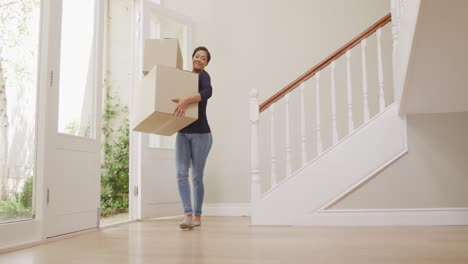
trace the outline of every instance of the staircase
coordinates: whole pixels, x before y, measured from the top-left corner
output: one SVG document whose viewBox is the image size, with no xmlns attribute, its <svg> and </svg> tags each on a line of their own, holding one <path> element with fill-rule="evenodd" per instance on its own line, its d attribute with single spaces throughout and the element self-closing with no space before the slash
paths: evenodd
<svg viewBox="0 0 468 264">
<path fill-rule="evenodd" d="M 397 104 L 393 104 L 381 113 L 308 164 L 287 178 L 263 195 L 252 205 L 252 224 L 289 225 L 308 225 L 302 217 L 325 209 L 374 175 L 393 161 L 405 154 L 407 150 L 405 138 L 406 129 L 404 119 L 399 118 Z"/>
<path fill-rule="evenodd" d="M 333 209 L 333 205 L 408 152 L 407 141 L 406 118 L 407 113 L 434 112 L 457 110 L 468 111 L 468 89 L 452 88 L 453 97 L 461 95 L 462 99 L 454 99 L 458 104 L 433 104 L 435 98 L 440 97 L 441 89 L 430 89 L 428 97 L 415 99 L 415 95 L 423 94 L 424 82 L 418 82 L 423 74 L 434 73 L 440 66 L 430 64 L 427 68 L 414 67 L 416 61 L 424 60 L 424 53 L 413 51 L 426 36 L 416 29 L 425 29 L 427 16 L 420 11 L 435 8 L 444 10 L 442 1 L 417 1 L 393 0 L 392 13 L 385 16 L 328 57 L 262 103 L 258 103 L 256 90 L 251 92 L 250 107 L 251 137 L 251 189 L 252 225 L 296 225 L 300 226 L 323 225 L 376 225 L 409 224 L 406 218 L 391 222 L 385 219 L 385 214 L 362 212 L 358 214 Z M 340 62 L 346 66 L 346 88 L 346 104 L 347 113 L 345 117 L 339 115 L 336 66 Z M 312 126 L 305 121 L 311 119 L 307 104 L 315 104 L 315 118 L 313 143 L 309 143 L 310 133 L 306 128 Z M 361 104 L 357 107 L 353 102 L 356 78 L 360 80 Z M 391 20 L 391 43 L 382 43 L 382 32 Z M 351 54 L 360 54 L 360 70 L 351 67 Z M 329 98 L 323 98 L 323 79 L 329 76 Z M 377 52 L 374 62 L 366 49 L 372 40 Z M 298 95 L 294 88 L 300 88 L 299 103 L 291 104 L 291 98 Z M 315 98 L 305 97 L 305 88 L 315 90 Z M 291 107 L 299 108 L 300 116 L 296 118 L 291 115 Z M 295 141 L 300 144 L 300 153 L 293 153 L 292 146 Z M 467 58 L 456 59 L 466 72 Z M 279 146 L 277 133 L 284 135 L 284 146 Z M 279 128 L 277 123 L 283 116 L 278 114 L 278 109 L 284 110 L 284 117 Z M 439 43 L 435 40 L 428 48 L 432 53 Z M 338 128 L 346 124 L 347 134 L 340 133 Z M 362 122 L 357 128 L 354 124 L 358 114 Z M 421 213 L 418 217 L 431 218 L 431 214 Z M 378 105 L 378 111 L 370 111 L 372 105 Z M 390 53 L 391 61 L 385 61 L 386 53 Z M 323 113 L 324 107 L 330 109 L 330 115 Z M 466 212 L 462 212 L 464 221 L 456 223 L 466 223 Z M 455 5 L 467 6 L 459 0 Z M 467 74 L 458 74 L 460 78 L 467 78 Z M 351 215 L 353 220 L 349 221 L 344 215 Z M 298 168 L 294 168 L 294 162 L 301 164 Z M 278 155 L 284 149 L 282 160 Z M 394 96 L 388 94 L 390 86 Z M 310 160 L 311 153 L 317 155 Z M 436 219 L 427 223 L 438 223 Z M 314 145 L 315 149 L 311 151 L 310 145 Z M 462 42 L 466 46 L 467 37 Z M 301 134 L 297 138 L 291 134 Z M 325 143 L 327 137 L 332 142 Z M 392 48 L 385 51 L 384 46 Z M 371 76 L 375 71 L 377 76 Z"/>
</svg>

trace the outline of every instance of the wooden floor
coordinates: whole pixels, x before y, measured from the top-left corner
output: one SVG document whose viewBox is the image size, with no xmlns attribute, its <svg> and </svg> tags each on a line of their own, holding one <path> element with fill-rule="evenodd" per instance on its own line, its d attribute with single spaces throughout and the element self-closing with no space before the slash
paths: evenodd
<svg viewBox="0 0 468 264">
<path fill-rule="evenodd" d="M 459 263 L 468 263 L 468 227 L 314 227 L 253 227 L 249 225 L 249 218 L 231 217 L 205 217 L 202 228 L 186 231 L 178 230 L 179 220 L 158 220 L 133 223 L 86 234 L 6 254 L 0 256 L 0 264 L 28 264 L 117 263 L 134 264 L 149 263 L 153 264 L 188 263 L 218 264 L 225 263 L 276 263 L 288 264 L 309 263 L 370 263 L 374 264 L 389 263 L 436 263 L 440 264 Z"/>
</svg>

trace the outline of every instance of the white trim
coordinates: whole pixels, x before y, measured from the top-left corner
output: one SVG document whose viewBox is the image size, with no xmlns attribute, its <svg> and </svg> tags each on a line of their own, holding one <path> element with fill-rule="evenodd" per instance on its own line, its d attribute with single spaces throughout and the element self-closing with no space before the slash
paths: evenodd
<svg viewBox="0 0 468 264">
<path fill-rule="evenodd" d="M 408 89 L 408 71 L 413 68 L 415 47 L 414 42 L 414 37 L 421 13 L 422 12 L 420 7 L 421 3 L 420 0 L 411 1 L 411 12 L 406 5 L 405 16 L 401 16 L 401 11 L 399 12 L 398 29 L 399 27 L 398 36 L 398 42 L 396 58 L 397 65 L 395 69 L 397 72 L 394 76 L 394 88 L 400 93 L 396 99 L 394 100 L 398 102 L 399 108 L 399 115 L 403 116 L 407 113 L 406 108 Z M 410 11 L 411 15 L 407 15 Z"/>
<path fill-rule="evenodd" d="M 94 229 L 90 229 L 72 233 L 59 236 L 47 239 L 45 238 L 38 240 L 27 242 L 21 242 L 17 244 L 7 246 L 0 249 L 0 254 L 3 254 L 24 249 L 45 244 L 75 237 L 82 235 L 100 231 L 121 226 L 138 222 L 137 220 L 128 220 L 117 223 L 111 224 Z"/>
<path fill-rule="evenodd" d="M 0 255 L 3 254 L 28 248 L 46 244 L 58 241 L 75 237 L 82 235 L 91 233 L 99 231 L 99 229 L 93 228 L 94 229 L 90 229 L 71 233 L 54 237 L 35 241 L 27 242 L 5 247 L 4 248 L 0 248 Z"/>
<path fill-rule="evenodd" d="M 139 205 L 139 198 L 135 192 L 136 189 L 140 188 L 139 177 L 139 168 L 138 164 L 140 164 L 139 149 L 139 134 L 135 133 L 130 129 L 129 138 L 129 218 L 133 219 L 137 219 L 141 209 Z M 132 37 L 132 64 L 133 70 L 131 76 L 133 86 L 138 88 L 138 79 L 140 72 L 140 53 L 139 39 L 141 36 L 141 6 L 142 4 L 140 0 L 133 0 L 133 10 L 131 35 Z M 135 95 L 133 91 L 130 94 L 129 109 L 133 109 L 135 102 Z M 132 124 L 134 118 L 131 111 L 129 114 L 129 123 Z"/>
<path fill-rule="evenodd" d="M 135 223 L 138 221 L 136 220 L 127 220 L 124 221 L 107 225 L 94 229 L 90 229 L 76 232 L 50 238 L 45 238 L 38 240 L 27 242 L 22 242 L 12 245 L 7 246 L 3 248 L 0 248 L 0 254 L 3 254 L 24 249 L 36 246 L 47 244 L 53 242 L 59 241 L 65 239 L 71 238 L 90 233 L 95 232 L 100 232 L 100 231 L 125 225 Z"/>
<path fill-rule="evenodd" d="M 391 165 L 402 157 L 408 153 L 408 149 L 407 144 L 405 139 L 405 148 L 401 153 L 397 155 L 386 163 L 364 178 L 359 180 L 357 183 L 353 184 L 344 192 L 338 196 L 328 203 L 321 207 L 318 211 L 322 211 L 325 210 L 330 207 L 350 193 L 357 189 L 358 188 L 362 185 L 370 180 L 376 176 L 382 171 L 386 168 Z M 405 135 L 407 134 L 405 131 Z"/>
<path fill-rule="evenodd" d="M 36 172 L 35 179 L 36 181 L 34 193 L 35 209 L 35 220 L 38 221 L 38 233 L 40 234 L 31 241 L 45 239 L 45 220 L 47 210 L 46 195 L 47 184 L 46 169 L 47 131 L 46 123 L 48 118 L 47 113 L 47 109 L 49 90 L 48 83 L 50 74 L 50 70 L 53 59 L 52 58 L 53 52 L 50 47 L 54 43 L 51 43 L 50 35 L 52 30 L 50 24 L 53 19 L 51 16 L 53 15 L 53 4 L 48 1 L 41 1 L 41 14 L 39 42 L 39 62 L 38 66 L 37 99 L 36 114 L 36 130 L 37 128 L 36 137 Z M 21 241 L 29 241 L 24 239 Z"/>
<path fill-rule="evenodd" d="M 4 224 L 0 224 L 0 254 L 4 253 L 4 249 L 6 249 L 20 245 L 40 240 L 42 233 L 41 234 L 42 229 L 41 228 L 42 222 L 37 219 L 24 221 L 8 223 Z"/>
<path fill-rule="evenodd" d="M 409 209 L 351 209 L 341 210 L 339 209 L 327 210 L 312 214 L 298 220 L 294 225 L 303 226 L 436 226 L 459 225 L 468 225 L 468 208 L 411 208 Z"/>
<path fill-rule="evenodd" d="M 247 203 L 245 204 L 205 204 L 203 207 L 203 215 L 206 216 L 251 216 L 251 205 Z"/>
</svg>

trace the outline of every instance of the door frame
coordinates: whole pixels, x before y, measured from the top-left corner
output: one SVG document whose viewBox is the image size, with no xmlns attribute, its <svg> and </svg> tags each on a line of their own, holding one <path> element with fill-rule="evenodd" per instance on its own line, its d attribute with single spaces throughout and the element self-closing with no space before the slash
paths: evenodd
<svg viewBox="0 0 468 264">
<path fill-rule="evenodd" d="M 143 21 L 147 16 L 142 15 L 150 8 L 161 16 L 168 17 L 177 21 L 186 26 L 186 33 L 187 43 L 184 42 L 186 49 L 183 53 L 184 66 L 191 68 L 191 55 L 193 39 L 193 24 L 192 19 L 179 13 L 164 7 L 159 1 L 151 0 L 134 0 L 135 22 L 133 26 L 133 32 L 134 38 L 132 52 L 133 50 L 133 88 L 131 94 L 131 102 L 130 109 L 135 108 L 135 95 L 134 90 L 140 85 L 142 73 L 141 68 L 141 64 L 143 48 L 143 41 L 140 42 L 140 37 L 150 35 L 145 30 L 144 23 L 148 23 L 148 21 Z M 142 182 L 142 154 L 144 150 L 149 148 L 149 135 L 138 132 L 132 131 L 130 127 L 130 174 L 129 191 L 130 217 L 133 219 L 142 219 L 142 213 L 143 211 L 139 192 Z M 162 149 L 150 148 L 155 151 L 158 158 L 165 159 L 175 157 L 175 149 Z M 132 124 L 134 116 L 130 115 L 130 124 Z"/>
</svg>

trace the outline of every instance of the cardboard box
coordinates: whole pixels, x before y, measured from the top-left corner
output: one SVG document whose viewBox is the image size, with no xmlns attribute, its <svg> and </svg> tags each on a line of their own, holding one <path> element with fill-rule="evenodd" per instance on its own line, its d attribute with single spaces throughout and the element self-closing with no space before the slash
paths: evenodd
<svg viewBox="0 0 468 264">
<path fill-rule="evenodd" d="M 162 65 L 157 65 L 143 78 L 142 85 L 136 94 L 136 102 L 137 106 L 135 116 L 135 120 L 132 126 L 135 131 L 150 133 L 169 136 L 175 133 L 198 119 L 198 104 L 195 103 L 188 106 L 184 116 L 177 119 L 173 113 L 176 105 L 171 99 L 191 96 L 198 93 L 198 75 L 194 73 Z"/>
<path fill-rule="evenodd" d="M 182 70 L 183 68 L 183 60 L 182 55 L 179 44 L 177 39 L 146 39 L 144 44 L 143 63 L 143 73 L 146 74 L 156 65 L 164 65 Z"/>
</svg>

